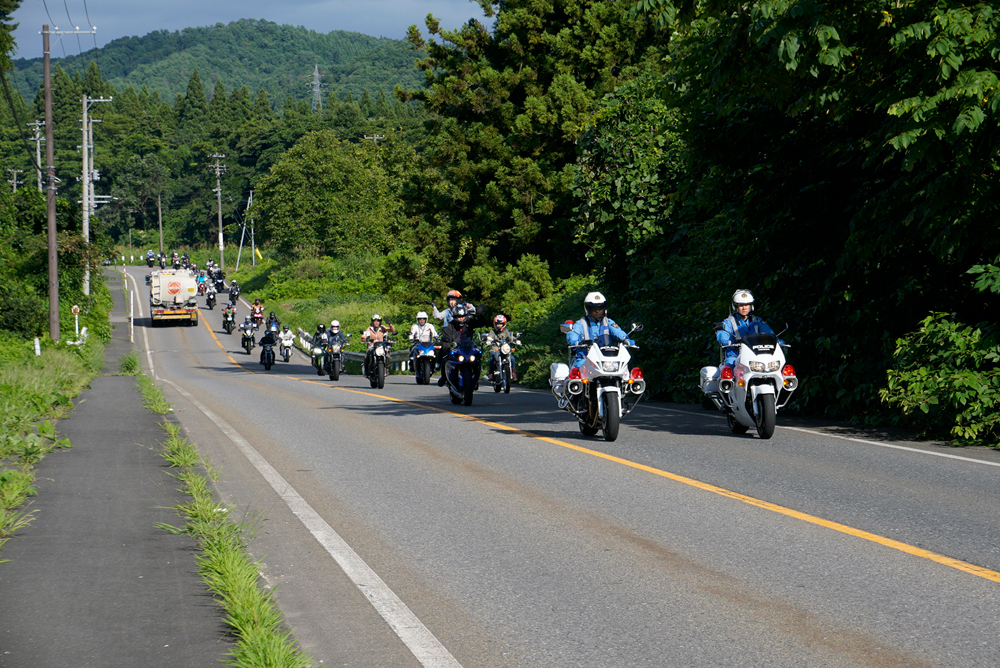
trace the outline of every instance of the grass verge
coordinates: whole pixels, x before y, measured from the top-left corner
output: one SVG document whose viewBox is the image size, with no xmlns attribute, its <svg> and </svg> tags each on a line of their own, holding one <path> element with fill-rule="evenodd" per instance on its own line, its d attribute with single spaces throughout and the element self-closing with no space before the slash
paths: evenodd
<svg viewBox="0 0 1000 668">
<path fill-rule="evenodd" d="M 231 509 L 221 505 L 215 498 L 209 479 L 198 470 L 203 463 L 212 479 L 217 479 L 218 471 L 202 460 L 195 446 L 187 439 L 180 436 L 180 425 L 164 421 L 161 425 L 167 434 L 161 454 L 174 470 L 171 474 L 181 485 L 180 489 L 191 501 L 172 507 L 185 522 L 181 527 L 159 522 L 157 527 L 176 535 L 187 534 L 197 542 L 200 553 L 196 558 L 199 575 L 224 611 L 224 619 L 237 642 L 225 663 L 242 668 L 302 668 L 313 665 L 285 625 L 270 592 L 265 592 L 259 585 L 260 563 L 250 560 L 247 554 L 249 542 L 261 519 L 258 515 L 245 522 L 231 519 Z M 159 388 L 140 372 L 137 380 L 145 405 L 155 412 L 163 415 L 172 409 Z"/>
</svg>

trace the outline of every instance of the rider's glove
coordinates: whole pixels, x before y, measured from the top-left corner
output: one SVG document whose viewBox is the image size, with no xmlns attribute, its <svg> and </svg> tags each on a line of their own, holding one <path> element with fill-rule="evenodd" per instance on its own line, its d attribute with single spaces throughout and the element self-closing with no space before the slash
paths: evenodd
<svg viewBox="0 0 1000 668">
<path fill-rule="evenodd" d="M 636 342 L 635 341 L 631 339 L 627 339 L 627 345 L 630 346 L 636 346 Z"/>
</svg>

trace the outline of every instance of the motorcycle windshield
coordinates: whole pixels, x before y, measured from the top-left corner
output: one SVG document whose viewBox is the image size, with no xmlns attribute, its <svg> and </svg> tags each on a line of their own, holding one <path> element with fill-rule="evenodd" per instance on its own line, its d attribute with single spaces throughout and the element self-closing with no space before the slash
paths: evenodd
<svg viewBox="0 0 1000 668">
<path fill-rule="evenodd" d="M 774 334 L 766 333 L 750 333 L 743 337 L 742 342 L 750 348 L 756 354 L 765 354 L 769 355 L 773 354 L 777 346 L 777 338 Z"/>
</svg>

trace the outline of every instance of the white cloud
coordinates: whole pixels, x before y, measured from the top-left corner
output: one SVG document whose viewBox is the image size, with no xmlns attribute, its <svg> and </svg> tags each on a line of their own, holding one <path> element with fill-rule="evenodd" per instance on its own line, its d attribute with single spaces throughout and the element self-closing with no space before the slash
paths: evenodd
<svg viewBox="0 0 1000 668">
<path fill-rule="evenodd" d="M 52 38 L 52 57 L 76 54 L 94 47 L 95 43 L 100 46 L 120 37 L 139 36 L 158 30 L 176 31 L 185 28 L 227 23 L 243 18 L 263 19 L 277 23 L 305 27 L 324 34 L 337 29 L 403 40 L 408 26 L 415 24 L 424 30 L 424 19 L 428 13 L 434 14 L 446 29 L 456 28 L 473 18 L 486 21 L 479 6 L 470 0 L 287 0 L 280 2 L 266 0 L 66 0 L 24 0 L 12 19 L 20 25 L 14 33 L 18 48 L 14 58 L 33 58 L 42 56 L 41 26 L 48 23 L 52 29 L 70 30 L 77 26 L 82 30 L 89 30 L 87 16 L 97 29 L 96 35 L 63 35 L 60 42 Z"/>
</svg>

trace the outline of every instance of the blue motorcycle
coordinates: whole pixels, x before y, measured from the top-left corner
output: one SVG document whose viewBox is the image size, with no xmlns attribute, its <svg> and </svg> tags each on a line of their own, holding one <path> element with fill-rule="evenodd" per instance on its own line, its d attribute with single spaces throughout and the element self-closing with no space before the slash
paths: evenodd
<svg viewBox="0 0 1000 668">
<path fill-rule="evenodd" d="M 460 341 L 454 342 L 444 362 L 444 372 L 452 403 L 470 406 L 473 402 L 473 393 L 477 387 L 481 373 L 482 350 L 471 337 L 463 337 Z"/>
<path fill-rule="evenodd" d="M 431 381 L 431 377 L 435 369 L 436 359 L 436 350 L 434 342 L 426 342 L 414 341 L 410 353 L 410 368 L 414 373 L 417 384 L 422 385 L 429 385 Z"/>
</svg>

